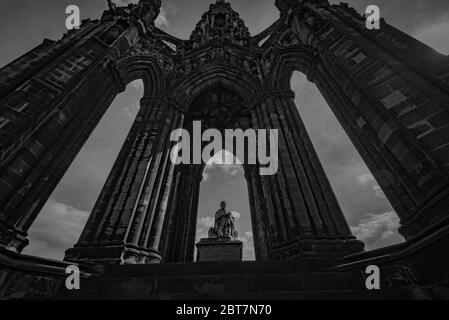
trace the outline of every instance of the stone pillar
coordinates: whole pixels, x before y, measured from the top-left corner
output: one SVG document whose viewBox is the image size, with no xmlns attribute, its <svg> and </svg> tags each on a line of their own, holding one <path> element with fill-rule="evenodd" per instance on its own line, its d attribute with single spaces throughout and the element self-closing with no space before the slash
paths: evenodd
<svg viewBox="0 0 449 320">
<path fill-rule="evenodd" d="M 270 246 L 270 240 L 268 236 L 267 228 L 268 224 L 267 219 L 267 213 L 262 192 L 258 166 L 252 165 L 245 165 L 245 177 L 247 181 L 248 195 L 250 206 L 251 219 L 254 243 L 255 254 L 256 260 L 268 260 L 268 250 Z"/>
<path fill-rule="evenodd" d="M 267 220 L 270 245 L 268 255 L 270 259 L 284 259 L 308 256 L 321 257 L 334 257 L 363 251 L 363 244 L 353 236 L 341 210 L 295 105 L 293 92 L 285 94 L 275 94 L 265 99 L 256 110 L 256 116 L 254 120 L 258 128 L 277 129 L 279 134 L 279 168 L 277 174 L 270 176 L 259 176 L 261 181 L 263 197 L 267 208 Z"/>
<path fill-rule="evenodd" d="M 147 234 L 150 236 L 146 240 L 146 245 L 150 251 L 154 254 L 156 253 L 159 258 L 160 258 L 159 252 L 160 248 L 160 244 L 162 239 L 162 235 L 164 223 L 169 206 L 170 195 L 173 188 L 172 184 L 176 183 L 177 177 L 178 176 L 174 176 L 175 165 L 170 162 L 166 169 L 165 175 L 164 177 L 165 185 L 162 196 L 160 196 L 155 217 L 151 229 L 151 233 Z M 181 119 L 183 118 L 183 115 L 180 115 Z"/>
<path fill-rule="evenodd" d="M 30 120 L 19 125 L 21 130 L 13 135 L 16 140 L 3 140 L 1 155 L 3 159 L 0 164 L 0 245 L 20 252 L 27 244 L 27 232 L 50 195 L 118 93 L 124 90 L 124 86 L 119 77 L 114 77 L 115 70 L 107 66 L 95 65 L 94 60 L 97 53 L 92 52 L 88 54 L 84 52 L 83 59 L 79 58 L 78 65 L 73 62 L 73 58 L 67 58 L 63 65 L 55 66 L 42 78 L 38 80 L 33 78 L 20 88 L 24 92 L 14 92 L 1 99 L 0 123 L 4 121 L 6 130 L 12 122 L 6 113 L 11 113 L 13 108 L 19 108 Z M 82 73 L 85 77 L 81 85 L 74 88 L 73 81 L 79 78 Z M 67 67 L 68 63 L 73 65 L 72 70 Z M 65 97 L 58 101 L 58 94 Z M 94 68 L 88 69 L 94 63 Z M 94 49 L 94 44 L 90 43 Z"/>
<path fill-rule="evenodd" d="M 172 144 L 169 137 L 172 131 L 182 126 L 183 116 L 176 110 L 172 104 L 163 99 L 142 99 L 141 108 L 103 189 L 77 244 L 71 249 L 66 252 L 66 260 L 79 262 L 83 261 L 105 263 L 143 263 L 161 260 L 156 244 L 159 240 L 161 224 L 161 219 L 165 214 L 167 191 L 171 188 L 170 184 L 173 167 L 170 160 L 170 152 Z"/>
<path fill-rule="evenodd" d="M 331 5 L 326 1 L 301 3 L 296 1 L 278 0 L 279 7 L 289 19 L 292 34 L 310 49 L 309 53 L 315 56 L 309 70 L 303 70 L 311 81 L 315 82 L 385 193 L 401 220 L 400 233 L 408 239 L 423 236 L 448 224 L 449 186 L 449 132 L 448 121 L 449 87 L 447 81 L 447 57 L 413 38 L 399 31 L 381 19 L 379 30 L 368 30 L 365 25 L 365 18 L 347 4 Z M 303 65 L 304 59 L 298 56 L 292 68 Z"/>
<path fill-rule="evenodd" d="M 141 2 L 129 9 L 132 14 L 126 13 L 126 18 L 121 15 L 125 12 L 111 9 L 105 12 L 100 20 L 84 21 L 78 30 L 71 30 L 58 41 L 45 40 L 42 44 L 0 70 L 0 246 L 16 251 L 21 251 L 27 244 L 27 231 L 60 180 L 82 147 L 117 94 L 125 89 L 125 84 L 114 64 L 121 60 L 139 40 L 144 28 L 142 21 L 151 27 L 159 12 L 160 0 Z M 135 79 L 141 71 L 130 68 L 130 72 L 125 72 L 129 79 Z"/>
<path fill-rule="evenodd" d="M 437 78 L 429 74 L 431 67 L 427 66 L 427 71 L 417 70 L 406 52 L 398 56 L 396 51 L 386 54 L 384 38 L 391 28 L 382 28 L 382 33 L 375 39 L 372 34 L 344 34 L 335 29 L 319 38 L 329 46 L 320 50 L 318 62 L 315 67 L 313 79 L 388 198 L 401 220 L 400 232 L 407 238 L 416 236 L 446 219 L 446 208 L 449 203 L 448 187 L 449 183 L 449 131 L 445 119 L 449 119 L 449 113 L 445 107 L 449 102 L 449 87 L 443 85 Z M 333 45 L 330 39 L 342 39 L 341 43 Z M 427 48 L 429 55 L 434 55 L 431 49 Z M 419 51 L 426 49 L 421 45 Z"/>
<path fill-rule="evenodd" d="M 202 170 L 202 165 L 180 165 L 176 168 L 175 179 L 175 184 L 169 201 L 171 205 L 169 213 L 166 217 L 164 239 L 162 246 L 163 260 L 166 262 L 192 262 L 194 257 L 195 241 L 200 184 L 202 180 L 201 174 Z"/>
</svg>

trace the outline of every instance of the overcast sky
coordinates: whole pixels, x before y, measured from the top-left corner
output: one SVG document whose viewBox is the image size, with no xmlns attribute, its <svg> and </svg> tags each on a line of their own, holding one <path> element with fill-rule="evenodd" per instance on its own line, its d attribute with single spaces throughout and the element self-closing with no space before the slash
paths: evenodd
<svg viewBox="0 0 449 320">
<path fill-rule="evenodd" d="M 75 243 L 110 170 L 138 109 L 138 102 L 144 92 L 140 81 L 129 84 L 126 91 L 118 96 L 55 191 L 30 231 L 31 245 L 24 251 L 29 254 L 61 259 L 65 250 Z M 344 212 L 355 234 L 366 243 L 368 250 L 403 241 L 397 233 L 398 220 L 391 207 L 367 168 L 343 131 L 315 86 L 309 83 L 302 74 L 297 73 L 292 80 L 292 88 L 296 93 L 296 102 Z M 106 0 L 0 0 L 0 66 L 4 65 L 41 43 L 44 38 L 57 39 L 65 32 L 65 7 L 73 3 L 80 7 L 82 18 L 99 18 L 106 5 Z M 238 219 L 237 228 L 245 245 L 244 258 L 251 260 L 254 256 L 246 184 L 242 169 L 237 166 L 227 167 L 211 164 L 206 169 L 201 187 L 197 238 L 205 235 L 220 201 L 225 199 Z M 361 12 L 371 3 L 380 6 L 382 16 L 390 23 L 444 53 L 449 55 L 449 0 L 392 0 L 358 1 L 354 0 L 348 2 Z M 164 30 L 178 37 L 187 39 L 202 14 L 213 0 L 163 0 L 163 8 L 156 24 Z M 230 3 L 246 22 L 252 34 L 256 34 L 273 23 L 280 16 L 274 5 L 274 0 L 234 0 Z M 120 0 L 115 3 L 127 3 L 131 1 Z"/>
</svg>

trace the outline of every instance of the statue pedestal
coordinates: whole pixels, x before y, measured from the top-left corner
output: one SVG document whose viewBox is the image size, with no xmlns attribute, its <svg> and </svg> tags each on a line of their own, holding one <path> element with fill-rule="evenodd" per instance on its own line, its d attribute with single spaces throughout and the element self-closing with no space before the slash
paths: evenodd
<svg viewBox="0 0 449 320">
<path fill-rule="evenodd" d="M 216 238 L 204 238 L 199 241 L 196 245 L 197 249 L 197 262 L 210 262 L 217 261 L 215 262 L 226 261 L 242 261 L 243 242 L 236 240 L 224 240 Z"/>
</svg>

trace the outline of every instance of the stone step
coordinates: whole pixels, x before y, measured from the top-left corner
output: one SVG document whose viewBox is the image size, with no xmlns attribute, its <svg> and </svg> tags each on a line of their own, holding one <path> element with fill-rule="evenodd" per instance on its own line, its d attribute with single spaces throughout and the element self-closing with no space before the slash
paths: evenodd
<svg viewBox="0 0 449 320">
<path fill-rule="evenodd" d="M 104 266 L 95 276 L 81 279 L 81 290 L 71 292 L 62 287 L 58 297 L 65 299 L 139 299 L 162 300 L 240 299 L 269 300 L 279 299 L 283 300 L 302 299 L 380 299 L 390 297 L 394 299 L 408 298 L 403 291 L 368 291 L 365 287 L 364 275 L 358 271 L 326 271 L 314 272 L 306 271 L 310 268 L 302 262 L 296 261 L 268 261 L 263 262 L 190 263 L 174 264 L 134 265 L 116 265 Z"/>
<path fill-rule="evenodd" d="M 198 292 L 202 290 L 220 290 L 223 292 L 241 292 L 256 291 L 279 290 L 345 290 L 364 289 L 364 281 L 358 273 L 346 272 L 334 272 L 330 273 L 295 273 L 281 274 L 277 273 L 267 274 L 253 274 L 203 275 L 165 276 L 155 275 L 151 277 L 125 277 L 121 278 L 115 277 L 103 277 L 94 279 L 84 280 L 82 282 L 87 289 L 90 286 L 97 291 L 100 286 L 106 291 L 118 288 L 124 291 L 142 290 L 163 293 Z"/>
<path fill-rule="evenodd" d="M 88 294 L 84 295 L 80 294 L 67 296 L 58 298 L 69 299 L 96 300 L 100 299 L 111 300 L 155 300 L 168 301 L 172 300 L 187 301 L 201 300 L 222 301 L 230 301 L 234 300 L 247 301 L 261 301 L 268 300 L 277 301 L 300 300 L 407 300 L 412 299 L 406 290 L 391 290 L 369 291 L 345 290 L 314 290 L 312 291 L 277 291 L 255 292 L 233 293 L 218 293 L 214 294 L 188 293 L 156 294 L 144 294 L 140 292 L 130 295 L 111 294 L 107 295 Z"/>
<path fill-rule="evenodd" d="M 183 263 L 148 264 L 140 265 L 107 265 L 100 271 L 109 277 L 135 277 L 159 275 L 165 275 L 169 276 L 173 275 L 218 274 L 222 275 L 227 274 L 246 274 L 281 273 L 304 273 L 322 271 L 316 265 L 317 263 L 312 259 L 307 260 L 295 261 L 254 261 L 232 262 L 205 262 Z"/>
</svg>

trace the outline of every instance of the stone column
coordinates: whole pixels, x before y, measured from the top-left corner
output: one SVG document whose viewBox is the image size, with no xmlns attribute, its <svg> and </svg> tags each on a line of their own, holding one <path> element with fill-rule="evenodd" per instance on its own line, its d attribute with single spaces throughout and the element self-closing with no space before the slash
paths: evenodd
<svg viewBox="0 0 449 320">
<path fill-rule="evenodd" d="M 157 250 L 149 249 L 148 245 L 152 228 L 157 234 L 160 223 L 160 217 L 164 215 L 166 189 L 170 187 L 171 175 L 173 171 L 170 159 L 170 135 L 173 130 L 182 126 L 183 117 L 173 106 L 164 99 L 153 99 L 142 99 L 140 110 L 128 136 L 80 238 L 75 247 L 66 252 L 66 260 L 73 261 L 83 261 L 107 263 L 145 263 L 151 261 L 160 261 L 160 256 Z M 157 240 L 154 234 L 153 241 Z"/>
<path fill-rule="evenodd" d="M 248 195 L 250 206 L 251 219 L 255 252 L 256 260 L 268 260 L 268 249 L 270 245 L 270 239 L 268 238 L 267 225 L 267 214 L 265 204 L 262 193 L 258 166 L 252 165 L 245 165 L 245 177 L 247 181 L 248 191 Z"/>
<path fill-rule="evenodd" d="M 171 205 L 170 211 L 166 218 L 164 240 L 162 249 L 164 262 L 192 262 L 194 255 L 197 218 L 197 214 L 200 186 L 202 179 L 201 175 L 202 169 L 202 165 L 181 165 L 176 168 L 175 178 L 176 176 L 176 185 L 173 189 L 170 199 Z"/>
<path fill-rule="evenodd" d="M 277 129 L 279 134 L 279 168 L 277 174 L 270 176 L 260 176 L 263 196 L 267 209 L 267 223 L 271 242 L 268 255 L 271 259 L 279 259 L 292 258 L 303 256 L 339 256 L 363 251 L 363 243 L 356 240 L 351 231 L 341 210 L 295 105 L 293 92 L 271 95 L 263 101 L 256 110 L 257 115 L 254 119 L 258 128 Z"/>
<path fill-rule="evenodd" d="M 27 231 L 60 180 L 86 141 L 117 94 L 125 89 L 123 80 L 114 66 L 115 62 L 124 60 L 124 56 L 139 41 L 140 35 L 144 33 L 145 23 L 151 27 L 159 11 L 161 1 L 146 1 L 135 6 L 123 16 L 124 12 L 115 10 L 106 10 L 100 20 L 84 21 L 78 30 L 72 30 L 57 41 L 46 40 L 42 44 L 0 70 L 0 246 L 16 251 L 21 251 L 27 244 Z M 130 68 L 130 72 L 125 72 L 129 79 L 134 79 L 138 72 Z"/>
<path fill-rule="evenodd" d="M 379 30 L 368 30 L 365 25 L 366 19 L 355 10 L 344 4 L 330 6 L 327 2 L 300 2 L 278 0 L 279 7 L 285 17 L 289 16 L 291 31 L 301 43 L 306 44 L 308 53 L 314 56 L 312 64 L 298 56 L 292 59 L 293 70 L 302 69 L 311 81 L 315 82 L 393 206 L 401 221 L 400 233 L 408 239 L 426 236 L 438 229 L 444 228 L 448 225 L 449 185 L 449 109 L 449 88 L 447 80 L 447 57 L 413 38 L 399 31 L 381 19 Z M 304 65 L 310 66 L 309 71 Z"/>
<path fill-rule="evenodd" d="M 47 200 L 86 141 L 117 94 L 125 89 L 119 78 L 112 77 L 113 70 L 106 68 L 99 67 L 94 70 L 78 89 L 73 92 L 55 107 L 52 112 L 45 117 L 31 134 L 17 149 L 13 154 L 0 164 L 0 244 L 8 248 L 20 251 L 27 245 L 27 232 Z M 51 90 L 51 86 L 46 89 Z"/>
<path fill-rule="evenodd" d="M 164 185 L 163 194 L 159 198 L 156 211 L 151 228 L 151 232 L 146 237 L 146 246 L 151 251 L 150 255 L 157 255 L 158 259 L 161 260 L 159 253 L 163 227 L 169 205 L 169 201 L 171 192 L 173 188 L 172 184 L 176 182 L 178 176 L 174 176 L 175 165 L 170 162 L 167 167 L 164 177 Z M 182 122 L 183 115 L 180 115 L 181 120 Z"/>
</svg>

